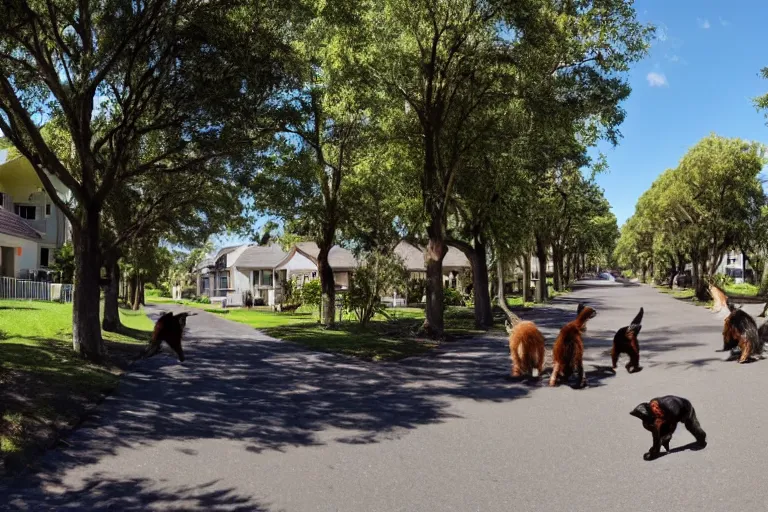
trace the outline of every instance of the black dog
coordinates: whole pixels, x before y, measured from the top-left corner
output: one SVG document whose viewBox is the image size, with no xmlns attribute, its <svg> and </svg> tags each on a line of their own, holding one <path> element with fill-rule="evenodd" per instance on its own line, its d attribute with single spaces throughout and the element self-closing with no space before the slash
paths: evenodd
<svg viewBox="0 0 768 512">
<path fill-rule="evenodd" d="M 639 347 L 637 337 L 642 328 L 641 323 L 644 312 L 642 306 L 639 312 L 629 325 L 621 328 L 616 333 L 613 340 L 613 345 L 611 353 L 612 363 L 612 367 L 615 371 L 619 355 L 623 353 L 628 355 L 630 359 L 625 367 L 629 373 L 635 373 L 642 369 L 639 365 Z"/>
<path fill-rule="evenodd" d="M 687 399 L 675 396 L 670 395 L 662 397 L 654 398 L 648 402 L 639 404 L 630 414 L 642 420 L 644 428 L 653 434 L 653 444 L 648 453 L 644 454 L 644 460 L 652 460 L 660 454 L 660 448 L 663 444 L 665 451 L 669 452 L 669 443 L 679 421 L 683 422 L 687 430 L 694 435 L 698 444 L 702 448 L 706 446 L 706 435 L 699 423 L 693 406 Z"/>
<path fill-rule="evenodd" d="M 181 344 L 182 335 L 186 325 L 186 317 L 196 315 L 196 313 L 182 313 L 175 315 L 169 312 L 164 314 L 157 320 L 150 343 L 144 357 L 151 357 L 159 352 L 162 342 L 165 341 L 177 354 L 180 362 L 183 362 L 185 358 Z"/>
<path fill-rule="evenodd" d="M 722 352 L 729 351 L 732 353 L 727 360 L 732 360 L 737 357 L 736 348 L 740 350 L 741 354 L 739 358 L 739 363 L 745 363 L 750 361 L 754 357 L 760 357 L 763 353 L 767 328 L 765 324 L 759 329 L 754 319 L 747 313 L 740 309 L 735 308 L 731 301 L 726 301 L 730 312 L 729 316 L 724 320 L 723 337 L 723 345 Z"/>
</svg>

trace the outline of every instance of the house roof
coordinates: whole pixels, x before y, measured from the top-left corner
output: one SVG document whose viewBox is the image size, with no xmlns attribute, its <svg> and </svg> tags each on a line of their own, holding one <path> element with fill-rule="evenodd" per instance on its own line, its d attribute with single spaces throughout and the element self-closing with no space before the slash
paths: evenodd
<svg viewBox="0 0 768 512">
<path fill-rule="evenodd" d="M 358 263 L 351 251 L 347 250 L 340 246 L 336 245 L 331 248 L 328 258 L 330 266 L 335 270 L 345 270 L 357 268 Z M 281 260 L 277 266 L 281 266 L 289 261 L 297 252 L 303 255 L 309 259 L 316 265 L 318 256 L 320 251 L 319 248 L 315 242 L 299 242 L 293 246 L 287 255 Z"/>
<path fill-rule="evenodd" d="M 422 272 L 426 270 L 424 259 L 425 248 L 416 246 L 404 240 L 395 247 L 394 252 L 402 258 L 406 267 L 410 271 L 415 272 L 419 271 Z M 449 247 L 446 255 L 443 261 L 443 267 L 448 267 L 469 268 L 470 264 L 464 253 L 453 247 Z"/>
<path fill-rule="evenodd" d="M 212 267 L 218 259 L 222 256 L 230 253 L 242 246 L 229 246 L 220 249 L 209 254 L 201 261 L 197 268 L 199 270 L 209 267 Z"/>
<path fill-rule="evenodd" d="M 265 246 L 250 246 L 236 259 L 233 265 L 242 268 L 266 268 L 271 269 L 275 267 L 286 257 L 287 253 L 282 250 L 278 244 L 270 244 Z"/>
<path fill-rule="evenodd" d="M 0 208 L 0 233 L 33 240 L 39 240 L 43 238 L 29 223 L 20 217 L 4 209 Z"/>
</svg>

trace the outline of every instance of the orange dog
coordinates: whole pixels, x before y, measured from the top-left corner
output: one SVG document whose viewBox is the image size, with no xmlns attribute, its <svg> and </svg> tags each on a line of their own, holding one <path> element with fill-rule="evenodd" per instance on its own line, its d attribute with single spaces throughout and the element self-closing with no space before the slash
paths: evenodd
<svg viewBox="0 0 768 512">
<path fill-rule="evenodd" d="M 551 386 L 556 386 L 561 377 L 566 381 L 575 371 L 579 381 L 577 387 L 583 388 L 587 383 L 582 361 L 584 349 L 582 335 L 586 330 L 586 322 L 598 313 L 592 308 L 580 303 L 577 310 L 577 318 L 562 328 L 555 342 L 553 350 L 553 369 L 549 384 Z"/>
<path fill-rule="evenodd" d="M 532 374 L 534 368 L 538 370 L 537 376 L 541 375 L 543 370 L 545 359 L 545 341 L 542 334 L 534 323 L 529 321 L 523 321 L 516 325 L 511 332 L 509 339 L 509 346 L 512 365 L 511 372 L 512 377 L 519 377 L 525 375 Z"/>
</svg>

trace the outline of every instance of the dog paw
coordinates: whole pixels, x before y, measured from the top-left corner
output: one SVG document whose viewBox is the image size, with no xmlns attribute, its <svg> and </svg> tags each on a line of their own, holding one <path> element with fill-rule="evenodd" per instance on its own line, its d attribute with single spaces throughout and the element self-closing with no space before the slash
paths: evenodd
<svg viewBox="0 0 768 512">
<path fill-rule="evenodd" d="M 643 455 L 643 459 L 646 461 L 649 461 L 654 459 L 655 457 L 653 453 L 649 452 Z"/>
</svg>

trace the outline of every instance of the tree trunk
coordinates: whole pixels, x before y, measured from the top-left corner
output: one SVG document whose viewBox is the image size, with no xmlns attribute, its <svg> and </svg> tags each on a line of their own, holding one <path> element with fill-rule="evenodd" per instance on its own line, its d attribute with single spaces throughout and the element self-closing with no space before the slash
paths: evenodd
<svg viewBox="0 0 768 512">
<path fill-rule="evenodd" d="M 82 208 L 82 226 L 73 226 L 73 236 L 75 256 L 75 286 L 73 302 L 73 349 L 83 357 L 91 361 L 97 362 L 102 360 L 106 352 L 101 333 L 100 318 L 100 285 L 101 253 L 99 245 L 99 210 L 95 208 Z"/>
<path fill-rule="evenodd" d="M 497 296 L 499 305 L 507 317 L 506 328 L 508 333 L 511 333 L 511 328 L 522 320 L 510 310 L 506 302 L 506 299 L 504 291 L 504 263 L 500 254 L 497 256 L 497 279 L 498 283 L 497 288 Z"/>
<path fill-rule="evenodd" d="M 531 255 L 529 251 L 530 250 L 526 250 L 523 260 L 523 270 L 524 274 L 523 281 L 523 299 L 524 303 L 532 301 L 531 292 Z"/>
<path fill-rule="evenodd" d="M 536 288 L 536 302 L 543 303 L 547 301 L 548 297 L 548 291 L 546 274 L 547 262 L 547 246 L 540 237 L 536 236 L 536 252 L 539 270 L 539 279 Z"/>
<path fill-rule="evenodd" d="M 670 257 L 671 269 L 669 273 L 670 277 L 668 285 L 670 289 L 672 289 L 674 284 L 674 278 L 677 273 L 675 258 L 671 256 Z"/>
<path fill-rule="evenodd" d="M 333 327 L 335 320 L 335 283 L 333 271 L 327 258 L 333 243 L 323 243 L 318 256 L 318 268 L 321 284 L 322 297 L 321 301 L 322 323 L 327 329 Z"/>
<path fill-rule="evenodd" d="M 132 306 L 136 299 L 136 293 L 137 287 L 136 289 L 137 275 L 132 275 L 127 277 L 127 294 L 124 302 L 128 305 Z"/>
<path fill-rule="evenodd" d="M 768 294 L 768 260 L 763 256 L 763 264 L 758 295 L 763 296 Z"/>
<path fill-rule="evenodd" d="M 141 301 L 142 289 L 143 285 L 139 274 L 136 274 L 135 278 L 134 293 L 132 300 L 132 309 L 135 311 L 140 309 Z"/>
<path fill-rule="evenodd" d="M 572 267 L 572 259 L 573 261 L 572 255 L 568 254 L 565 258 L 565 274 L 564 278 L 566 287 L 571 283 Z"/>
<path fill-rule="evenodd" d="M 422 329 L 429 337 L 442 338 L 444 329 L 444 306 L 443 301 L 444 297 L 442 263 L 447 250 L 447 246 L 439 228 L 433 223 L 429 235 L 430 235 L 425 254 L 426 278 L 427 297 L 425 321 Z"/>
<path fill-rule="evenodd" d="M 553 271 L 553 286 L 555 291 L 562 291 L 562 277 L 560 271 L 560 255 L 561 257 L 559 246 L 558 248 L 556 244 L 552 244 Z"/>
<path fill-rule="evenodd" d="M 462 251 L 469 261 L 471 266 L 473 280 L 472 287 L 474 291 L 474 308 L 475 326 L 479 329 L 486 329 L 493 325 L 493 319 L 490 296 L 486 246 L 479 236 L 474 236 L 473 245 L 467 243 L 462 241 L 451 241 L 449 245 L 452 245 Z"/>
<path fill-rule="evenodd" d="M 105 255 L 105 266 L 109 282 L 106 286 L 104 292 L 104 317 L 102 323 L 102 330 L 110 332 L 118 332 L 122 326 L 120 321 L 119 312 L 119 298 L 120 272 L 117 255 L 113 253 L 109 253 Z"/>
</svg>

